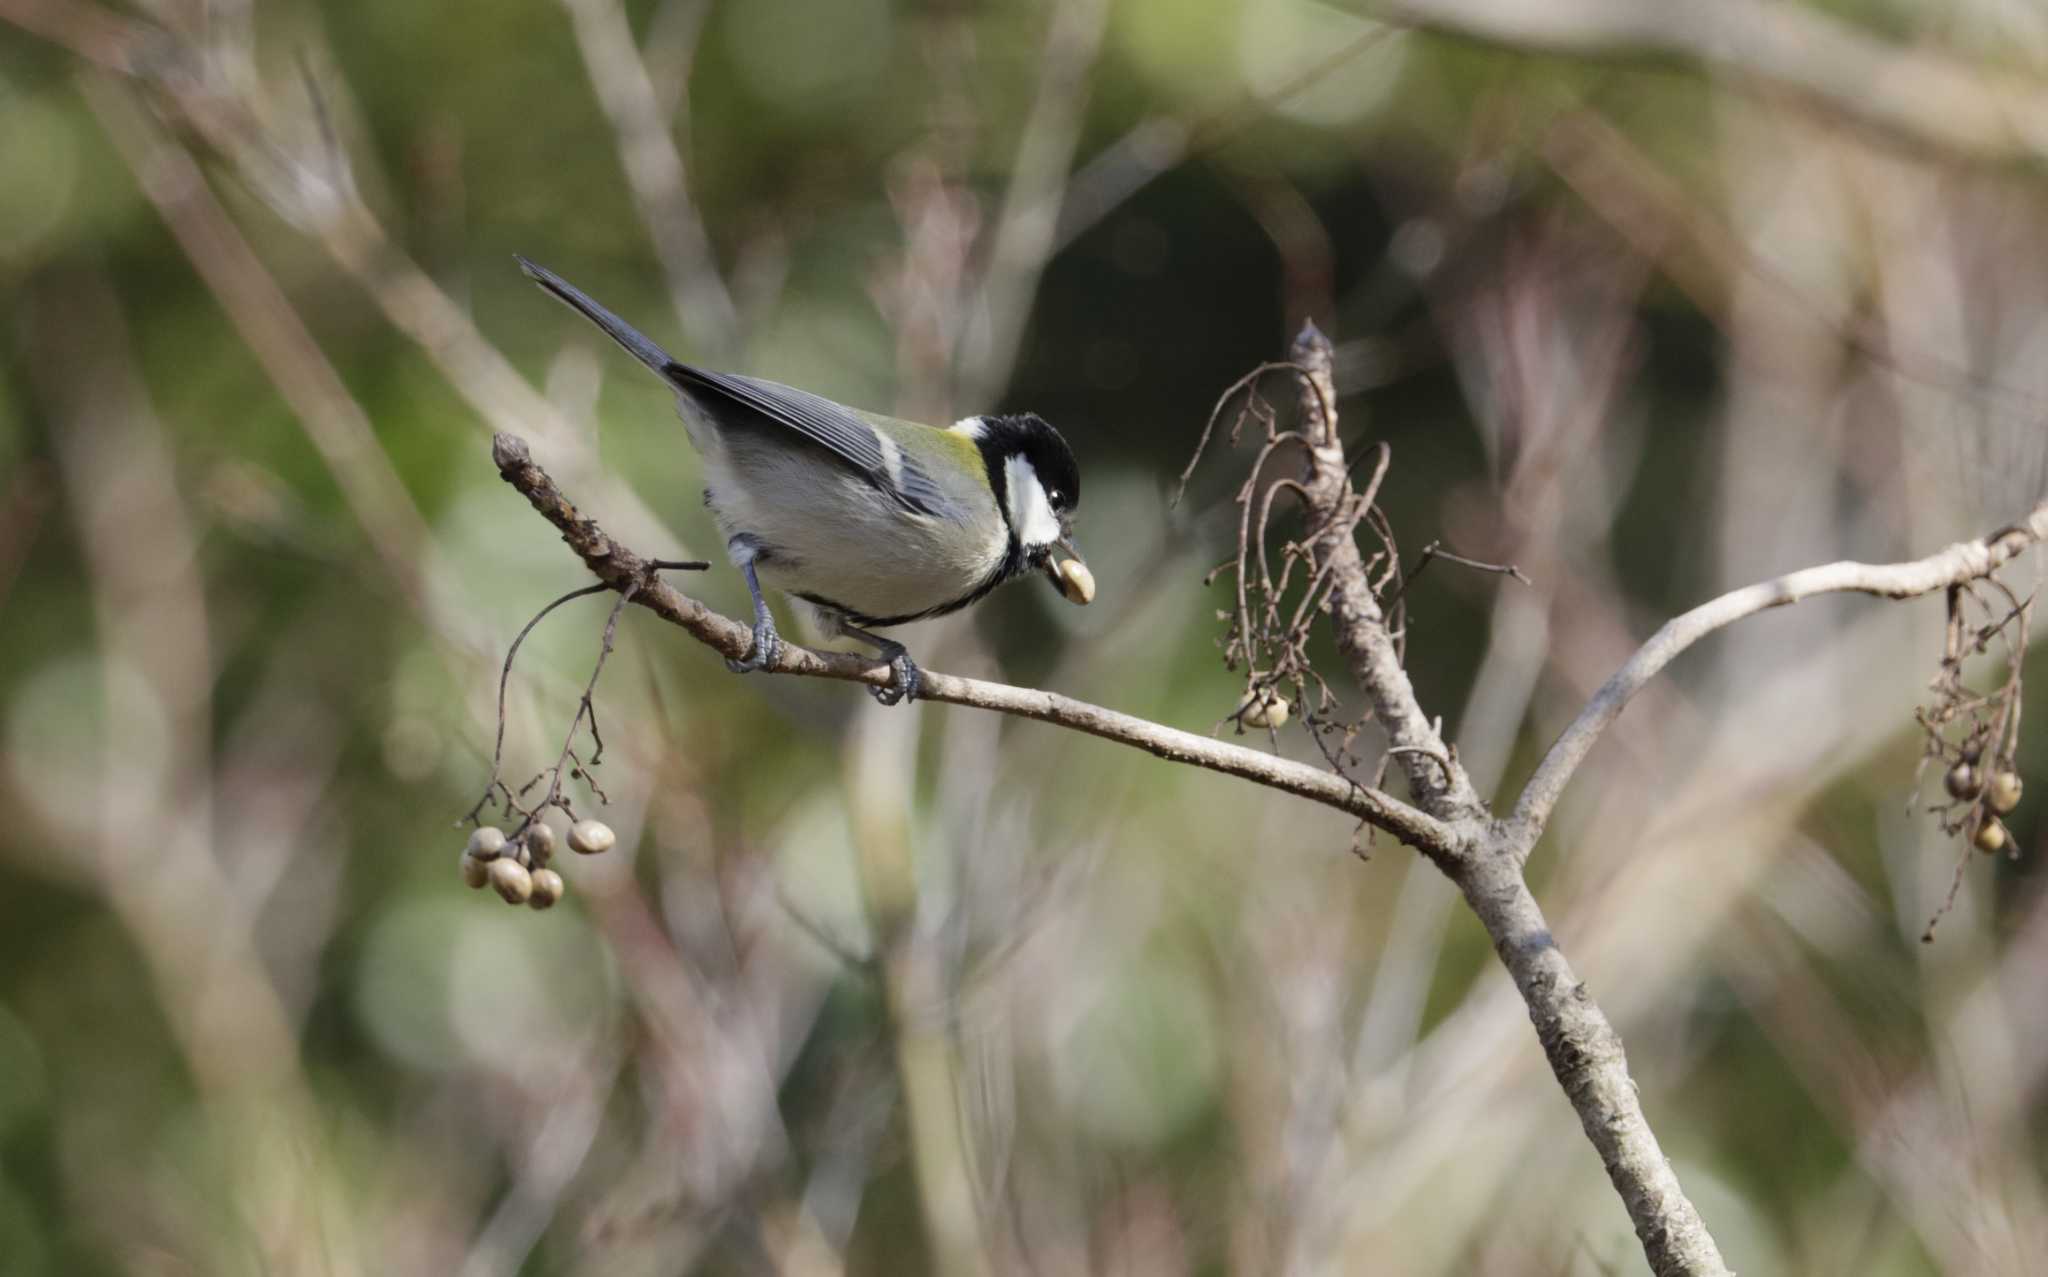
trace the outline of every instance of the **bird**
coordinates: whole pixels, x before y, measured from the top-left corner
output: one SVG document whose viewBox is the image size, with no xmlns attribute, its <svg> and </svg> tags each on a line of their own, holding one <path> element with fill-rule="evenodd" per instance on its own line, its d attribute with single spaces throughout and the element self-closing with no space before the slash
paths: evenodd
<svg viewBox="0 0 2048 1277">
<path fill-rule="evenodd" d="M 704 463 L 705 500 L 752 598 L 755 617 L 747 656 L 726 661 L 736 673 L 764 669 L 776 662 L 782 646 L 763 586 L 807 603 L 829 636 L 844 635 L 872 645 L 892 669 L 891 683 L 868 689 L 885 706 L 918 698 L 923 675 L 902 642 L 871 632 L 968 608 L 1005 583 L 1038 570 L 1071 603 L 1086 604 L 1094 598 L 1094 580 L 1072 538 L 1082 484 L 1075 454 L 1059 431 L 1035 413 L 981 414 L 941 427 L 861 411 L 789 385 L 685 364 L 561 276 L 518 255 L 523 273 L 592 323 L 670 385 L 688 438 Z"/>
</svg>

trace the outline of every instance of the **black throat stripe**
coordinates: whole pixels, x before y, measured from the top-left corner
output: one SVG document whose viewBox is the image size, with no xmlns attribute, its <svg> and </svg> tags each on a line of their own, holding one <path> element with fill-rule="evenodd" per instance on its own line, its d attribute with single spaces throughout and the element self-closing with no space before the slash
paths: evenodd
<svg viewBox="0 0 2048 1277">
<path fill-rule="evenodd" d="M 965 594 L 919 612 L 893 616 L 874 616 L 830 598 L 811 592 L 800 592 L 795 597 L 839 614 L 854 624 L 867 628 L 884 628 L 949 614 L 977 603 L 994 590 L 1020 574 L 1028 567 L 1025 553 L 1012 530 L 1003 557 L 990 573 Z"/>
</svg>

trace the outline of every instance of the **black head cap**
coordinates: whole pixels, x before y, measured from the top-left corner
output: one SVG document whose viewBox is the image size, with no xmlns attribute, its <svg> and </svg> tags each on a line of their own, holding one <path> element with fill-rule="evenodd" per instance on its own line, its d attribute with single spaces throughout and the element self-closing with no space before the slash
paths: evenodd
<svg viewBox="0 0 2048 1277">
<path fill-rule="evenodd" d="M 1036 414 L 1023 414 L 982 417 L 978 441 L 994 488 L 1002 499 L 1004 467 L 1011 456 L 1021 456 L 1029 462 L 1045 490 L 1055 513 L 1063 518 L 1078 508 L 1081 492 L 1078 463 L 1070 446 L 1056 429 Z"/>
</svg>

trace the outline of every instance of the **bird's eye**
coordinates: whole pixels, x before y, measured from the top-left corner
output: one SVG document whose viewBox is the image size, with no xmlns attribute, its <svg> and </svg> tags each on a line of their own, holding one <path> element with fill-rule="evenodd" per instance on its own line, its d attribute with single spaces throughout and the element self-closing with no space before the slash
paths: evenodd
<svg viewBox="0 0 2048 1277">
<path fill-rule="evenodd" d="M 1066 504 L 1063 492 L 1058 489 L 1052 489 L 1047 494 L 1050 504 L 1056 507 Z"/>
</svg>

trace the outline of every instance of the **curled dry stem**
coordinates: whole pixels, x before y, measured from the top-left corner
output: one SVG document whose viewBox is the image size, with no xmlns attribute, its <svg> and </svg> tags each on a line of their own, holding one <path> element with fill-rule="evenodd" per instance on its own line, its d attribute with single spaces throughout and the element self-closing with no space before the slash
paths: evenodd
<svg viewBox="0 0 2048 1277">
<path fill-rule="evenodd" d="M 1234 497 L 1239 508 L 1236 554 L 1204 577 L 1207 584 L 1226 571 L 1233 573 L 1234 598 L 1222 644 L 1226 667 L 1245 669 L 1245 690 L 1236 709 L 1217 724 L 1247 730 L 1246 714 L 1276 697 L 1289 697 L 1329 771 L 1365 793 L 1375 788 L 1357 780 L 1357 742 L 1370 714 L 1346 723 L 1331 716 L 1339 701 L 1309 655 L 1317 618 L 1330 610 L 1340 564 L 1316 548 L 1341 538 L 1348 543 L 1360 525 L 1370 526 L 1384 548 L 1369 560 L 1367 571 L 1383 562 L 1390 564 L 1379 585 L 1399 576 L 1399 555 L 1390 525 L 1375 503 L 1391 467 L 1391 448 L 1382 441 L 1361 451 L 1357 461 L 1345 469 L 1345 489 L 1315 538 L 1286 538 L 1278 549 L 1279 568 L 1274 567 L 1274 520 L 1284 494 L 1306 515 L 1316 510 L 1320 498 L 1307 483 L 1318 455 L 1338 448 L 1332 392 L 1305 363 L 1292 361 L 1264 363 L 1225 389 L 1207 420 L 1173 499 L 1178 502 L 1213 437 L 1228 418 L 1228 442 L 1239 443 L 1249 424 L 1263 436 Z M 1298 385 L 1304 405 L 1300 426 L 1282 430 L 1277 413 L 1260 393 L 1262 380 L 1272 373 L 1288 373 Z M 1276 457 L 1292 452 L 1302 456 L 1301 474 L 1270 474 Z M 1370 458 L 1372 465 L 1360 489 L 1350 486 L 1353 472 Z M 1268 724 L 1268 737 L 1278 749 L 1278 733 Z"/>
<path fill-rule="evenodd" d="M 1335 408 L 1315 372 L 1300 362 L 1268 362 L 1235 382 L 1216 401 L 1173 497 L 1178 502 L 1219 426 L 1228 418 L 1227 441 L 1237 444 L 1249 424 L 1260 430 L 1262 440 L 1234 497 L 1239 509 L 1236 554 L 1204 577 L 1207 584 L 1226 571 L 1233 573 L 1234 598 L 1222 644 L 1226 667 L 1245 669 L 1245 690 L 1237 710 L 1223 719 L 1243 732 L 1246 709 L 1289 688 L 1311 736 L 1332 771 L 1348 778 L 1358 762 L 1352 748 L 1366 719 L 1342 725 L 1327 718 L 1337 699 L 1308 654 L 1316 618 L 1329 610 L 1336 560 L 1317 553 L 1316 544 L 1351 538 L 1360 525 L 1370 527 L 1384 549 L 1372 556 L 1367 569 L 1386 563 L 1373 588 L 1376 593 L 1400 577 L 1399 552 L 1391 526 L 1376 503 L 1391 466 L 1391 449 L 1383 440 L 1364 450 L 1346 470 L 1346 488 L 1317 540 L 1287 538 L 1279 548 L 1280 568 L 1273 568 L 1274 520 L 1283 494 L 1308 513 L 1318 500 L 1306 482 L 1309 458 L 1335 447 Z M 1282 430 L 1277 413 L 1260 393 L 1262 379 L 1273 373 L 1288 373 L 1298 382 L 1304 405 L 1302 425 Z M 1302 476 L 1268 474 L 1277 456 L 1296 450 L 1305 459 Z M 1360 489 L 1350 487 L 1351 474 L 1369 459 L 1372 465 Z"/>
<path fill-rule="evenodd" d="M 613 589 L 603 582 L 569 591 L 546 604 L 523 626 L 508 649 L 498 680 L 496 727 L 491 773 L 481 796 L 459 823 L 479 824 L 483 809 L 497 798 L 504 816 L 520 816 L 507 840 L 516 846 L 525 847 L 528 830 L 551 808 L 558 808 L 572 820 L 576 819 L 572 797 L 564 791 L 564 778 L 581 780 L 601 804 L 610 801 L 590 771 L 601 763 L 604 747 L 594 700 L 595 688 L 615 644 L 618 619 L 643 582 L 635 579 L 620 588 L 604 628 L 600 652 L 584 688 L 555 763 L 535 774 L 515 791 L 502 778 L 503 751 L 508 719 L 507 700 L 510 675 L 521 645 L 544 618 L 569 601 Z M 648 560 L 645 569 L 645 580 L 660 570 L 706 570 L 710 565 L 703 561 Z M 592 743 L 592 753 L 586 761 L 575 749 L 578 732 L 587 724 Z M 549 784 L 541 799 L 529 807 L 522 801 L 544 778 Z"/>
<path fill-rule="evenodd" d="M 1225 410 L 1239 394 L 1248 395 L 1246 410 L 1240 412 L 1229 433 L 1229 443 L 1237 443 L 1248 410 L 1267 423 L 1273 421 L 1272 410 L 1257 396 L 1257 386 L 1265 376 L 1273 372 L 1288 371 L 1305 376 L 1307 371 L 1293 362 L 1269 361 L 1258 366 L 1232 384 L 1219 398 L 1204 426 L 1189 462 L 1180 475 L 1170 505 L 1179 504 Z"/>
<path fill-rule="evenodd" d="M 1915 720 L 1926 740 L 1914 777 L 1915 794 L 1930 766 L 1940 772 L 1950 800 L 1928 806 L 1943 834 L 1962 839 L 1947 892 L 1922 932 L 1922 943 L 1931 943 L 1940 922 L 1953 907 L 1975 848 L 1991 845 L 1978 842 L 1990 827 L 2015 857 L 2019 848 L 1999 826 L 2001 812 L 1994 807 L 1994 776 L 2015 772 L 2024 694 L 2024 658 L 2028 647 L 2032 595 L 2023 600 L 2002 582 L 1990 576 L 1951 584 L 1946 591 L 1947 616 L 1943 654 L 1931 683 L 1932 704 L 1916 709 Z M 1992 692 L 1979 694 L 1965 686 L 1966 668 L 1971 658 L 1990 655 L 1996 642 L 2005 664 L 2003 681 Z M 1985 619 L 1972 620 L 1973 610 Z"/>
<path fill-rule="evenodd" d="M 575 599 L 604 591 L 606 586 L 599 584 L 573 590 L 555 599 L 543 607 L 522 627 L 509 647 L 502 666 L 498 686 L 495 739 L 491 772 L 482 796 L 460 823 L 478 824 L 482 811 L 496 792 L 504 787 L 501 781 L 503 750 L 508 718 L 506 704 L 510 673 L 520 647 L 542 619 L 561 606 Z"/>
</svg>

